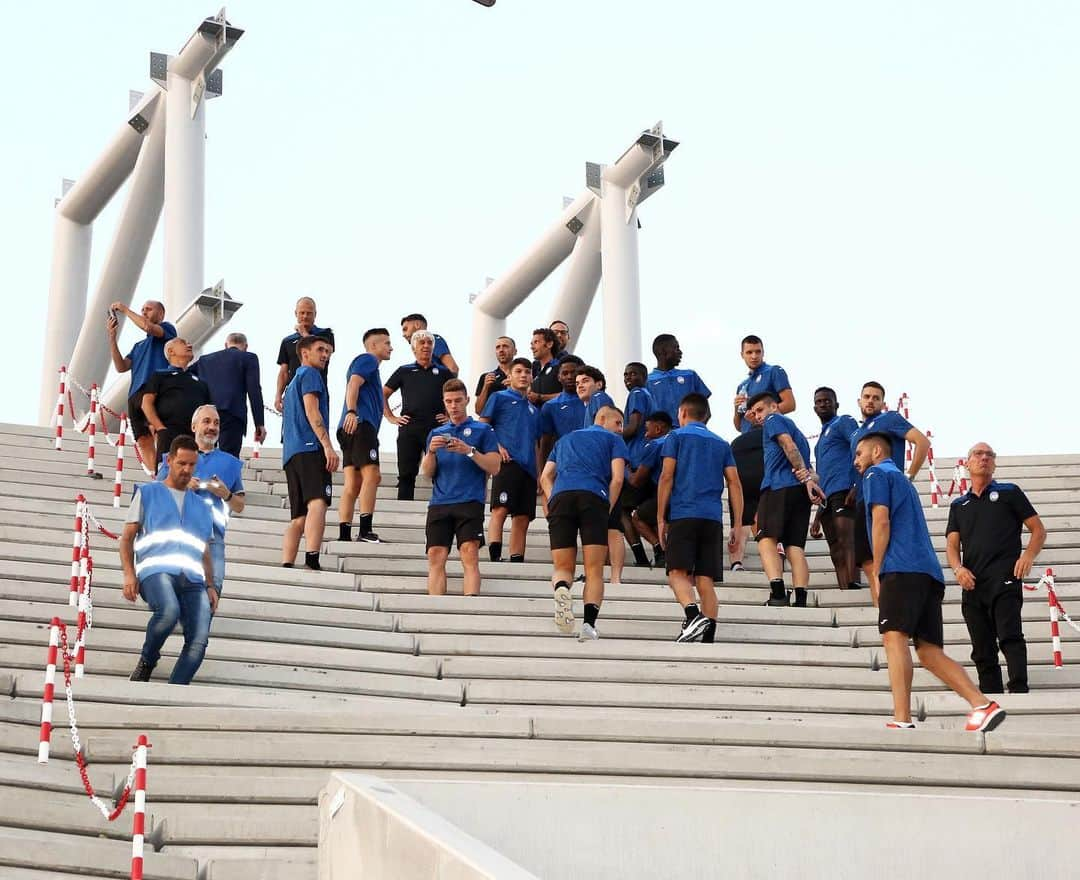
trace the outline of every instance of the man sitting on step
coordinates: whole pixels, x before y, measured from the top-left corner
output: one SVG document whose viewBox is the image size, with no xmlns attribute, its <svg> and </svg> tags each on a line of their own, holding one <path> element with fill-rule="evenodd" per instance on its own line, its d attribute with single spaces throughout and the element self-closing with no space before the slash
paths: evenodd
<svg viewBox="0 0 1080 880">
<path fill-rule="evenodd" d="M 119 543 L 120 558 L 123 572 L 123 596 L 132 603 L 140 594 L 152 610 L 138 664 L 130 677 L 131 681 L 148 681 L 159 659 L 161 648 L 179 621 L 183 625 L 184 644 L 170 678 L 170 683 L 189 684 L 200 666 L 206 651 L 212 612 L 217 608 L 218 595 L 213 577 L 209 543 L 213 533 L 213 514 L 209 503 L 193 491 L 193 479 L 198 460 L 198 447 L 192 438 L 183 434 L 172 441 L 166 459 L 170 472 L 164 481 L 143 484 L 133 498 Z"/>
</svg>

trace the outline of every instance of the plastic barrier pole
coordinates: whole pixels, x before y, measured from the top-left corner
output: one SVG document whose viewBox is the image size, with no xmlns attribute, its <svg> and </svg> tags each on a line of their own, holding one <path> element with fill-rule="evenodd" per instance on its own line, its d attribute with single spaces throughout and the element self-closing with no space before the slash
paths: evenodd
<svg viewBox="0 0 1080 880">
<path fill-rule="evenodd" d="M 39 764 L 48 764 L 52 724 L 52 716 L 59 638 L 60 619 L 55 617 L 51 621 L 42 705 L 38 760 Z"/>
</svg>

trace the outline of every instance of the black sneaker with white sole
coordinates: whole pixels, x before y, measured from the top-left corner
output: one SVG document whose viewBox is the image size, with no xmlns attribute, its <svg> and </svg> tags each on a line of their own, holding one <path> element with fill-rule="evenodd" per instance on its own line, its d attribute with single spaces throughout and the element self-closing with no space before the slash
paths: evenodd
<svg viewBox="0 0 1080 880">
<path fill-rule="evenodd" d="M 685 623 L 675 641 L 678 643 L 692 642 L 701 637 L 711 621 L 700 613 L 690 621 Z"/>
<path fill-rule="evenodd" d="M 365 543 L 382 543 L 377 533 L 371 532 L 359 534 L 357 541 Z"/>
</svg>

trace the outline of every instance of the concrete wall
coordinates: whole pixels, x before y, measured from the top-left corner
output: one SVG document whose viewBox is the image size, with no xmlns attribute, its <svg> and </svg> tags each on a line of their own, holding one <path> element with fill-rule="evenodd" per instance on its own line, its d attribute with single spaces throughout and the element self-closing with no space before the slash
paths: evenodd
<svg viewBox="0 0 1080 880">
<path fill-rule="evenodd" d="M 805 878 L 928 877 L 970 877 L 986 871 L 997 877 L 1075 878 L 1080 870 L 1067 846 L 1080 824 L 1080 798 L 1051 799 L 881 792 L 864 793 L 773 789 L 553 783 L 395 780 L 395 786 L 538 876 L 546 878 L 643 878 L 672 877 Z"/>
</svg>

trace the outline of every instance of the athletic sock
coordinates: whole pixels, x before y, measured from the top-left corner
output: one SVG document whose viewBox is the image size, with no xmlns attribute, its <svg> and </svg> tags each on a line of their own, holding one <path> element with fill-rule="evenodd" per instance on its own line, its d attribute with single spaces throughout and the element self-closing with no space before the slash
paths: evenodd
<svg viewBox="0 0 1080 880">
<path fill-rule="evenodd" d="M 489 544 L 489 557 L 492 562 L 497 562 L 501 560 L 502 542 L 500 541 L 494 541 Z"/>
<path fill-rule="evenodd" d="M 594 627 L 595 625 L 599 614 L 600 606 L 592 603 L 588 603 L 584 605 L 584 623 Z"/>
<path fill-rule="evenodd" d="M 373 530 L 373 513 L 364 514 L 362 512 L 358 517 L 358 526 L 360 535 L 365 535 L 369 533 Z"/>
<path fill-rule="evenodd" d="M 795 604 L 801 607 L 806 605 L 807 599 L 807 592 L 806 588 L 800 588 L 796 587 L 794 590 L 794 594 Z"/>
<path fill-rule="evenodd" d="M 629 545 L 636 563 L 640 565 L 647 565 L 648 561 L 642 542 L 639 542 Z"/>
<path fill-rule="evenodd" d="M 701 641 L 704 643 L 714 643 L 717 626 L 717 621 L 713 619 L 710 619 L 703 632 Z"/>
<path fill-rule="evenodd" d="M 848 585 L 848 589 L 861 589 L 864 585 L 859 581 L 851 581 Z"/>
<path fill-rule="evenodd" d="M 560 580 L 554 584 L 554 590 L 558 590 L 561 586 L 569 590 L 571 589 L 571 584 L 564 580 Z"/>
<path fill-rule="evenodd" d="M 695 603 L 690 603 L 684 608 L 685 622 L 688 623 L 695 619 L 700 613 L 698 605 Z"/>
<path fill-rule="evenodd" d="M 314 551 L 310 552 L 305 552 L 305 566 L 312 570 L 321 571 L 321 566 L 319 560 L 319 551 Z"/>
<path fill-rule="evenodd" d="M 511 554 L 508 560 L 512 563 L 522 563 L 525 561 L 524 554 Z"/>
<path fill-rule="evenodd" d="M 337 540 L 347 542 L 351 540 L 351 523 L 343 523 L 339 523 L 339 536 Z"/>
<path fill-rule="evenodd" d="M 783 578 L 776 579 L 771 579 L 769 583 L 772 596 L 780 598 L 786 597 L 786 592 Z"/>
</svg>

